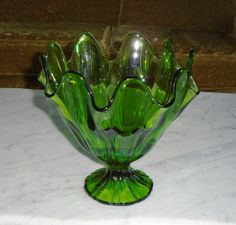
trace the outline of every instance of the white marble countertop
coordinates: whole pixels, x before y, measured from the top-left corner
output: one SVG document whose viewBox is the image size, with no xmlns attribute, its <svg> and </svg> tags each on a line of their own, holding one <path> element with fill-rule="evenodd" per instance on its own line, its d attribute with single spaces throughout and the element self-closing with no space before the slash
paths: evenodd
<svg viewBox="0 0 236 225">
<path fill-rule="evenodd" d="M 101 166 L 77 151 L 75 145 L 54 107 L 46 98 L 41 91 L 18 89 L 0 89 L 0 225 L 44 225 L 113 224 L 123 224 L 127 225 L 152 224 L 190 225 L 195 224 L 236 224 L 236 94 L 201 93 L 186 109 L 178 119 L 169 127 L 160 140 L 148 154 L 131 165 L 135 168 L 144 170 L 154 181 L 154 187 L 150 196 L 142 202 L 129 206 L 110 206 L 99 203 L 90 198 L 83 189 L 84 181 L 86 176 Z"/>
</svg>

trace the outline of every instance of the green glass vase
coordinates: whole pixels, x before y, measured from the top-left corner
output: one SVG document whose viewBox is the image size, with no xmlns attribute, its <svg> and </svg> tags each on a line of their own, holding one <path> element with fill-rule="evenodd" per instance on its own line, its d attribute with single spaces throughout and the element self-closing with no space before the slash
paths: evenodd
<svg viewBox="0 0 236 225">
<path fill-rule="evenodd" d="M 140 33 L 129 33 L 124 39 L 118 54 L 115 60 L 107 60 L 97 42 L 90 33 L 82 33 L 74 43 L 71 59 L 67 60 L 60 46 L 55 42 L 51 41 L 41 59 L 42 70 L 38 78 L 44 87 L 45 95 L 53 100 L 59 109 L 60 113 L 74 136 L 83 149 L 92 156 L 102 161 L 105 166 L 89 175 L 85 181 L 85 188 L 89 195 L 100 202 L 115 205 L 126 205 L 138 202 L 146 198 L 152 190 L 153 182 L 142 170 L 134 170 L 129 164 L 145 155 L 160 137 L 166 128 L 181 112 L 193 98 L 197 95 L 199 91 L 192 77 L 193 49 L 189 54 L 184 67 L 180 67 L 175 57 L 171 40 L 165 42 L 162 55 L 157 57 L 148 41 Z"/>
</svg>

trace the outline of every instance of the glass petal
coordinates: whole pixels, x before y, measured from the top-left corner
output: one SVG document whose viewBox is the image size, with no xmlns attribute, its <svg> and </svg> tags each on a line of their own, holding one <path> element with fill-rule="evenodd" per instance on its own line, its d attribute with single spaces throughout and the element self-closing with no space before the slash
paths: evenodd
<svg viewBox="0 0 236 225">
<path fill-rule="evenodd" d="M 57 89 L 60 83 L 63 76 L 68 69 L 66 59 L 64 54 L 61 48 L 56 42 L 52 41 L 50 42 L 49 42 L 47 47 L 46 52 L 44 56 L 45 62 L 45 67 L 47 70 L 45 72 L 48 77 L 48 82 L 50 85 L 51 89 L 55 92 Z"/>
<path fill-rule="evenodd" d="M 118 80 L 123 80 L 129 77 L 137 77 L 151 87 L 152 87 L 155 79 L 155 75 L 157 71 L 157 59 L 154 53 L 152 48 L 147 40 L 141 35 L 137 33 L 131 33 L 126 36 L 123 42 L 119 53 L 117 58 L 115 62 L 117 72 Z"/>
<path fill-rule="evenodd" d="M 155 100 L 152 98 L 151 93 L 146 84 L 138 79 L 133 78 L 129 78 L 122 82 L 117 91 L 112 105 L 110 111 L 111 109 L 111 128 L 116 129 L 120 135 L 129 135 L 135 132 L 140 128 L 145 126 L 147 120 L 150 115 L 150 111 L 153 105 L 156 105 Z"/>
<path fill-rule="evenodd" d="M 84 33 L 77 39 L 73 48 L 72 56 L 69 63 L 70 68 L 72 71 L 80 73 L 83 76 L 93 92 L 94 98 L 96 103 L 99 108 L 103 108 L 107 103 L 108 105 L 109 98 L 107 95 L 106 88 L 110 83 L 108 63 L 107 59 L 103 55 L 101 50 L 96 40 L 92 37 L 90 33 Z"/>
<path fill-rule="evenodd" d="M 173 100 L 174 96 L 174 82 L 177 70 L 180 68 L 176 60 L 175 55 L 173 49 L 172 41 L 171 40 L 167 40 L 164 45 L 164 50 L 161 59 L 160 66 L 160 70 L 157 76 L 156 75 L 156 80 L 155 82 L 157 86 L 154 93 L 153 93 L 157 101 L 158 102 L 162 105 L 167 105 Z"/>
<path fill-rule="evenodd" d="M 154 115 L 154 117 L 150 119 L 153 123 L 152 124 L 154 125 L 151 130 L 149 134 L 142 144 L 143 148 L 148 150 L 149 149 L 145 147 L 151 145 L 159 139 L 165 130 L 179 115 L 183 110 L 190 102 L 192 100 L 197 96 L 198 92 L 194 91 L 197 90 L 197 86 L 195 87 L 189 85 L 192 85 L 191 80 L 191 75 L 188 70 L 184 69 L 180 69 L 177 75 L 177 80 L 175 86 L 175 96 L 173 104 L 167 108 L 166 109 L 164 108 L 156 114 L 152 114 Z"/>
<path fill-rule="evenodd" d="M 101 155 L 105 152 L 97 152 L 98 149 L 106 149 L 106 142 L 97 131 L 97 126 L 94 121 L 94 117 L 95 111 L 92 105 L 92 100 L 86 84 L 83 77 L 77 73 L 67 72 L 63 77 L 60 85 L 56 93 L 52 98 L 59 108 L 65 119 L 67 124 L 70 128 L 74 135 L 81 143 L 84 148 L 92 155 L 101 158 Z"/>
</svg>

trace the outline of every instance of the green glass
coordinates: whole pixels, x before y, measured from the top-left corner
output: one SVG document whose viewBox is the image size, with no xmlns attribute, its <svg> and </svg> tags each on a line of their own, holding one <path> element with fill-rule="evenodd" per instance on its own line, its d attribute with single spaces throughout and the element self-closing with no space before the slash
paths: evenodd
<svg viewBox="0 0 236 225">
<path fill-rule="evenodd" d="M 100 202 L 115 205 L 125 205 L 135 203 L 142 200 L 148 196 L 152 189 L 153 182 L 144 172 L 130 168 L 130 163 L 145 155 L 160 137 L 166 128 L 182 111 L 187 105 L 199 92 L 198 88 L 192 77 L 192 65 L 194 52 L 191 50 L 184 67 L 180 67 L 176 60 L 171 40 L 166 40 L 162 56 L 157 57 L 148 41 L 140 33 L 131 33 L 126 36 L 115 60 L 107 60 L 97 42 L 90 33 L 82 33 L 75 42 L 70 60 L 67 60 L 60 46 L 55 42 L 49 42 L 46 52 L 41 58 L 42 70 L 38 80 L 44 85 L 45 95 L 53 100 L 57 105 L 62 116 L 76 139 L 83 149 L 93 157 L 100 160 L 105 164 L 104 168 L 98 170 L 89 175 L 85 181 L 85 188 L 89 195 Z"/>
</svg>

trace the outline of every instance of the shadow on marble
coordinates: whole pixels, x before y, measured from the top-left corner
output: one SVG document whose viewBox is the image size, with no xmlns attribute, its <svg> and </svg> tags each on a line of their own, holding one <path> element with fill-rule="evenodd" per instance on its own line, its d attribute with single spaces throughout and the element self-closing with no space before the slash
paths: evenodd
<svg viewBox="0 0 236 225">
<path fill-rule="evenodd" d="M 91 156 L 76 139 L 73 134 L 69 129 L 66 124 L 60 116 L 59 113 L 60 113 L 57 109 L 56 105 L 51 101 L 43 95 L 43 90 L 42 93 L 37 92 L 33 92 L 33 96 L 32 101 L 34 106 L 35 106 L 41 110 L 49 116 L 51 120 L 58 130 L 59 130 L 75 149 L 84 155 L 97 163 L 104 164 L 96 158 Z"/>
</svg>

